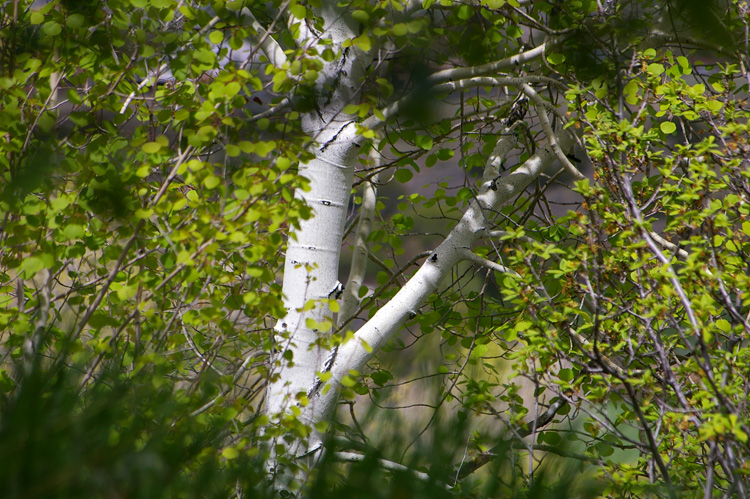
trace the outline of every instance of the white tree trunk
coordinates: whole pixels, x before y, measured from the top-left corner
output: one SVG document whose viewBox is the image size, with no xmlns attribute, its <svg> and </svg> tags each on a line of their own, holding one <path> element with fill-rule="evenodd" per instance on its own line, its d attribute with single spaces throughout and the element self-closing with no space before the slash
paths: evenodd
<svg viewBox="0 0 750 499">
<path fill-rule="evenodd" d="M 316 109 L 302 116 L 302 129 L 315 140 L 314 150 L 315 159 L 299 166 L 299 174 L 309 180 L 309 191 L 297 190 L 295 195 L 310 206 L 314 215 L 291 234 L 285 261 L 283 288 L 287 315 L 276 324 L 276 344 L 271 381 L 267 390 L 266 413 L 272 416 L 283 414 L 310 392 L 331 351 L 320 344 L 321 335 L 331 332 L 320 324 L 333 324 L 327 300 L 335 298 L 340 285 L 338 278 L 340 254 L 346 216 L 353 180 L 354 165 L 361 146 L 357 142 L 355 120 L 343 112 L 344 107 L 355 100 L 371 57 L 354 46 L 345 48 L 341 45 L 357 36 L 333 1 L 323 5 L 317 14 L 324 19 L 324 30 L 317 32 L 302 21 L 297 42 L 301 46 L 318 46 L 320 54 L 326 48 L 341 52 L 341 57 L 324 65 L 316 84 Z M 315 434 L 307 444 L 314 448 L 319 447 L 320 439 Z M 307 452 L 302 447 L 293 451 L 298 455 Z M 333 44 L 323 45 L 322 39 L 330 39 Z M 314 422 L 304 417 L 302 421 L 309 424 Z M 315 303 L 305 307 L 312 299 Z"/>
</svg>

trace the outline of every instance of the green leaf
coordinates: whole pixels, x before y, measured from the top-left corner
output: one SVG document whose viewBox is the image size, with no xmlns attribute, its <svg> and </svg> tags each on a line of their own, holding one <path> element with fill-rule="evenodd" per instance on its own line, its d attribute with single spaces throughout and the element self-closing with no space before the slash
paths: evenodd
<svg viewBox="0 0 750 499">
<path fill-rule="evenodd" d="M 413 178 L 413 174 L 410 170 L 406 168 L 402 168 L 395 172 L 394 176 L 396 180 L 402 183 L 407 183 Z"/>
<path fill-rule="evenodd" d="M 52 36 L 56 36 L 60 34 L 62 30 L 61 26 L 57 22 L 53 21 L 49 21 L 44 24 L 42 28 L 45 34 Z"/>
<path fill-rule="evenodd" d="M 558 373 L 560 379 L 564 381 L 569 382 L 573 380 L 574 376 L 572 369 L 564 368 L 559 370 L 559 375 Z"/>
<path fill-rule="evenodd" d="M 362 10 L 354 10 L 351 15 L 353 19 L 361 23 L 366 23 L 370 18 L 369 14 L 366 11 Z"/>
<path fill-rule="evenodd" d="M 547 56 L 547 58 L 548 62 L 553 65 L 557 65 L 563 63 L 566 59 L 564 54 L 556 53 L 554 53 Z"/>
<path fill-rule="evenodd" d="M 227 144 L 226 149 L 225 147 L 226 152 L 229 157 L 236 157 L 240 155 L 241 151 L 239 147 L 233 144 Z"/>
<path fill-rule="evenodd" d="M 724 104 L 721 101 L 717 100 L 707 100 L 705 103 L 706 108 L 715 113 L 721 110 Z"/>
<path fill-rule="evenodd" d="M 370 38 L 365 34 L 364 34 L 354 39 L 354 44 L 358 46 L 363 52 L 369 52 L 372 47 L 372 42 Z"/>
<path fill-rule="evenodd" d="M 306 16 L 306 10 L 305 6 L 298 4 L 294 4 L 296 5 L 292 5 L 289 9 L 291 14 L 295 17 L 299 19 L 304 19 Z"/>
<path fill-rule="evenodd" d="M 224 40 L 224 33 L 221 31 L 216 30 L 211 32 L 209 36 L 209 40 L 213 43 L 218 45 L 219 44 Z"/>
<path fill-rule="evenodd" d="M 84 25 L 85 19 L 84 15 L 78 14 L 70 14 L 66 20 L 66 26 L 73 29 L 78 28 Z"/>
<path fill-rule="evenodd" d="M 623 93 L 628 104 L 634 105 L 638 103 L 639 99 L 638 95 L 639 87 L 637 81 L 634 79 L 627 83 L 623 89 Z"/>
<path fill-rule="evenodd" d="M 153 154 L 157 153 L 161 150 L 162 146 L 159 142 L 147 142 L 141 146 L 141 149 L 145 152 L 151 154 Z"/>
<path fill-rule="evenodd" d="M 506 28 L 506 33 L 509 37 L 514 38 L 518 38 L 522 37 L 524 33 L 522 28 L 518 26 L 514 25 L 511 25 Z"/>
<path fill-rule="evenodd" d="M 28 279 L 34 276 L 38 272 L 44 268 L 44 263 L 41 258 L 35 257 L 29 257 L 24 259 L 20 267 L 20 268 L 24 273 L 24 277 Z"/>
<path fill-rule="evenodd" d="M 220 182 L 222 182 L 220 178 L 214 175 L 208 175 L 204 180 L 204 184 L 207 189 L 214 189 L 222 183 Z"/>
<path fill-rule="evenodd" d="M 476 359 L 482 358 L 487 352 L 489 348 L 490 347 L 487 344 L 483 345 L 479 345 L 475 346 L 471 353 L 470 357 Z"/>
<path fill-rule="evenodd" d="M 666 134 L 670 134 L 675 132 L 677 128 L 675 124 L 671 122 L 665 121 L 660 124 L 660 128 L 662 132 Z"/>
<path fill-rule="evenodd" d="M 30 15 L 29 21 L 30 20 L 31 25 L 36 25 L 40 24 L 45 21 L 44 20 L 45 18 L 44 14 L 38 11 L 33 11 Z"/>
<path fill-rule="evenodd" d="M 240 454 L 236 447 L 227 447 L 222 450 L 222 456 L 228 460 L 232 460 L 238 458 Z"/>
<path fill-rule="evenodd" d="M 373 381 L 379 386 L 384 386 L 389 380 L 393 379 L 392 375 L 387 371 L 383 370 L 381 371 L 377 371 L 373 372 L 370 376 Z"/>
<path fill-rule="evenodd" d="M 459 19 L 464 20 L 464 21 L 469 19 L 473 16 L 474 10 L 468 5 L 464 4 L 459 7 L 459 8 L 457 12 L 457 15 Z"/>
<path fill-rule="evenodd" d="M 657 63 L 650 63 L 647 68 L 647 72 L 655 76 L 658 76 L 664 73 L 665 69 L 664 65 Z"/>
<path fill-rule="evenodd" d="M 415 140 L 415 144 L 420 148 L 428 151 L 432 149 L 433 145 L 433 139 L 429 136 L 417 136 Z"/>
<path fill-rule="evenodd" d="M 732 328 L 731 325 L 727 320 L 724 319 L 720 319 L 716 321 L 716 327 L 722 331 L 726 333 L 730 333 Z"/>
<path fill-rule="evenodd" d="M 67 226 L 63 229 L 63 233 L 67 240 L 76 240 L 82 238 L 85 234 L 84 226 L 72 224 Z"/>
<path fill-rule="evenodd" d="M 439 150 L 438 149 L 437 156 L 441 161 L 446 161 L 454 156 L 454 151 L 450 149 L 444 148 Z"/>
</svg>

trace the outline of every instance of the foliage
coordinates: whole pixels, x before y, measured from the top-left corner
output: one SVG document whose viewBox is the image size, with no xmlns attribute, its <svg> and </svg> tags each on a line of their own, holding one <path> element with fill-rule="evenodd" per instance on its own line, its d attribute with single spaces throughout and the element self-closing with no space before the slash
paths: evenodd
<svg viewBox="0 0 750 499">
<path fill-rule="evenodd" d="M 304 117 L 314 116 L 335 86 L 318 80 L 325 64 L 346 59 L 348 49 L 376 54 L 356 97 L 339 114 L 357 122 L 363 147 L 355 171 L 353 216 L 363 198 L 358 186 L 390 180 L 391 195 L 381 194 L 368 247 L 376 266 L 358 292 L 357 315 L 325 339 L 333 346 L 388 303 L 412 274 L 412 267 L 448 234 L 475 199 L 521 82 L 531 84 L 553 112 L 554 132 L 577 131 L 585 180 L 574 181 L 564 168 L 539 177 L 525 192 L 487 216 L 487 239 L 469 248 L 478 259 L 461 263 L 369 364 L 371 371 L 346 377 L 341 400 L 356 406 L 398 406 L 399 396 L 430 410 L 407 412 L 399 439 L 383 430 L 384 412 L 362 424 L 354 407 L 330 424 L 329 450 L 306 484 L 309 496 L 361 494 L 365 483 L 377 484 L 373 495 L 541 496 L 560 474 L 577 475 L 558 489 L 584 491 L 592 477 L 603 495 L 618 496 L 741 496 L 748 491 L 750 255 L 747 30 L 746 2 L 648 1 L 353 1 L 334 6 L 359 32 L 340 50 L 295 45 L 297 33 L 306 26 L 325 31 L 320 2 L 110 1 L 5 2 L 0 15 L 0 439 L 1 482 L 12 497 L 82 496 L 192 497 L 267 494 L 265 459 L 273 452 L 291 466 L 298 459 L 286 449 L 312 431 L 294 408 L 273 426 L 264 412 L 262 394 L 283 349 L 274 345 L 273 323 L 286 315 L 280 280 L 286 241 L 313 212 L 297 195 L 309 186 L 297 170 L 313 159 L 316 137 L 302 131 Z M 550 141 L 537 106 L 516 130 L 519 146 L 498 171 L 506 176 Z M 482 81 L 456 76 L 451 89 L 434 85 L 434 75 L 489 64 L 544 44 L 541 55 Z M 270 37 L 284 50 L 286 61 L 275 65 L 260 47 Z M 383 462 L 405 463 L 431 477 L 421 481 L 409 470 L 381 471 Z M 359 446 L 362 461 L 340 465 L 337 452 Z M 444 181 L 431 168 L 448 164 L 460 166 Z M 427 444 L 450 433 L 443 448 Z"/>
</svg>

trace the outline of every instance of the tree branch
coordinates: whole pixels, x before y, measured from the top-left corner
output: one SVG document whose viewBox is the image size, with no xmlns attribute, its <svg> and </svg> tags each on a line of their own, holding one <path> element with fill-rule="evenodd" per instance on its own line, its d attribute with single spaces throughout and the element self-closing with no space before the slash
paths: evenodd
<svg viewBox="0 0 750 499">
<path fill-rule="evenodd" d="M 559 43 L 563 40 L 563 37 L 552 37 L 537 47 L 512 56 L 508 58 L 478 66 L 466 68 L 456 68 L 439 71 L 433 74 L 427 78 L 427 82 L 434 85 L 450 81 L 455 81 L 480 76 L 496 74 L 504 70 L 520 66 L 543 55 L 546 49 Z"/>
<path fill-rule="evenodd" d="M 576 180 L 584 180 L 587 178 L 578 171 L 575 167 L 568 159 L 561 149 L 556 139 L 547 115 L 544 101 L 532 87 L 524 83 L 522 87 L 523 92 L 532 100 L 536 108 L 539 119 L 543 129 L 557 157 L 566 171 L 572 175 Z"/>
<path fill-rule="evenodd" d="M 241 14 L 251 20 L 250 25 L 257 33 L 251 36 L 251 40 L 255 46 L 260 48 L 266 56 L 271 64 L 276 67 L 281 67 L 288 60 L 282 48 L 279 44 L 261 24 L 257 20 L 250 10 L 246 7 L 241 10 Z M 281 6 L 279 13 L 286 11 L 285 6 Z M 276 23 L 276 18 L 272 25 Z M 290 2 L 286 2 L 287 6 Z"/>
<path fill-rule="evenodd" d="M 377 173 L 364 184 L 359 219 L 355 235 L 354 247 L 349 276 L 345 285 L 338 319 L 339 327 L 350 319 L 359 303 L 359 297 L 358 292 L 362 284 L 367 266 L 369 247 L 367 240 L 371 232 L 377 201 L 377 189 L 378 175 Z M 373 147 L 370 156 L 375 163 L 375 167 L 379 166 L 380 156 Z"/>
<path fill-rule="evenodd" d="M 562 87 L 561 83 L 551 78 L 533 75 L 528 76 L 510 77 L 495 77 L 485 76 L 462 78 L 436 84 L 430 89 L 436 92 L 450 92 L 452 91 L 480 87 L 509 86 L 518 87 L 528 83 L 539 83 Z M 378 116 L 371 116 L 365 120 L 360 124 L 363 128 L 376 130 L 383 126 L 388 120 L 399 113 L 407 102 L 415 97 L 412 93 L 395 102 L 382 109 Z"/>
<path fill-rule="evenodd" d="M 477 264 L 488 268 L 497 272 L 503 273 L 507 273 L 518 276 L 516 272 L 511 269 L 509 269 L 498 263 L 485 258 L 481 257 L 469 249 L 467 247 L 462 253 L 465 260 L 471 261 Z"/>
<path fill-rule="evenodd" d="M 444 277 L 449 275 L 455 265 L 466 257 L 464 251 L 475 241 L 486 236 L 486 210 L 494 210 L 520 193 L 557 158 L 551 146 L 547 145 L 513 171 L 489 182 L 483 183 L 477 196 L 471 203 L 466 213 L 444 241 L 435 249 L 424 264 L 387 304 L 382 307 L 370 320 L 357 331 L 354 338 L 340 347 L 337 357 L 331 369 L 331 387 L 326 394 L 318 394 L 321 398 L 319 403 L 312 404 L 313 420 L 322 420 L 329 416 L 335 406 L 338 388 L 345 376 L 358 375 L 372 356 L 397 332 L 405 321 L 416 316 L 420 308 L 437 288 Z M 558 140 L 562 148 L 569 149 L 575 143 L 573 134 L 569 131 L 562 131 Z M 518 138 L 506 128 L 500 140 L 516 142 Z"/>
<path fill-rule="evenodd" d="M 456 477 L 456 483 L 470 475 L 483 466 L 493 460 L 505 454 L 512 446 L 514 442 L 526 437 L 532 433 L 532 429 L 538 429 L 543 427 L 550 423 L 556 415 L 558 410 L 563 407 L 566 403 L 564 399 L 558 398 L 544 413 L 537 417 L 533 423 L 514 431 L 515 436 L 503 440 L 488 451 L 481 454 L 475 458 L 466 465 L 459 468 Z"/>
<path fill-rule="evenodd" d="M 383 469 L 407 472 L 412 474 L 417 478 L 426 482 L 438 481 L 426 473 L 417 471 L 395 462 L 380 458 L 376 461 Z M 347 462 L 360 462 L 365 460 L 367 456 L 358 453 L 350 452 L 335 452 L 334 454 L 337 459 Z M 446 488 L 450 489 L 450 486 L 446 485 Z"/>
</svg>

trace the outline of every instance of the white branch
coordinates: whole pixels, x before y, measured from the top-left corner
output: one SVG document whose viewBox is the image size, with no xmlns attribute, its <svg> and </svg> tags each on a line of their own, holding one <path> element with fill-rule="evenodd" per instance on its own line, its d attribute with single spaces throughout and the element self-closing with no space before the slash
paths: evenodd
<svg viewBox="0 0 750 499">
<path fill-rule="evenodd" d="M 547 40 L 537 47 L 501 60 L 474 67 L 448 69 L 436 72 L 427 78 L 427 82 L 434 84 L 460 80 L 475 77 L 496 74 L 504 70 L 520 66 L 530 61 L 542 56 L 547 48 L 561 41 L 561 38 Z"/>
<path fill-rule="evenodd" d="M 510 274 L 521 277 L 514 271 L 498 263 L 482 257 L 476 254 L 472 251 L 467 248 L 461 253 L 464 259 L 486 267 L 497 272 Z"/>
<path fill-rule="evenodd" d="M 377 459 L 378 464 L 384 469 L 407 472 L 412 474 L 419 479 L 426 482 L 433 480 L 428 474 L 414 470 L 395 462 L 383 459 Z M 340 460 L 347 462 L 360 462 L 364 460 L 366 456 L 365 455 L 351 452 L 337 452 L 333 454 Z M 450 488 L 446 484 L 446 488 Z"/>
<path fill-rule="evenodd" d="M 279 44 L 259 22 L 248 8 L 244 8 L 240 11 L 242 15 L 248 17 L 251 21 L 250 26 L 256 31 L 256 35 L 250 37 L 252 42 L 263 51 L 271 64 L 276 67 L 280 67 L 287 62 L 287 58 L 283 50 Z M 281 13 L 285 11 L 282 5 Z"/>
<path fill-rule="evenodd" d="M 525 84 L 532 83 L 540 83 L 557 86 L 561 86 L 561 83 L 551 78 L 532 75 L 527 76 L 513 77 L 493 77 L 485 76 L 473 77 L 440 83 L 432 87 L 433 91 L 440 93 L 479 87 L 509 86 L 520 87 Z M 391 118 L 399 113 L 403 107 L 410 99 L 415 98 L 411 93 L 381 110 L 380 117 L 374 116 L 369 117 L 361 123 L 362 127 L 375 130 L 381 127 Z"/>
<path fill-rule="evenodd" d="M 369 247 L 367 240 L 371 232 L 377 201 L 377 191 L 378 173 L 364 183 L 358 224 L 356 229 L 353 253 L 349 276 L 344 289 L 338 320 L 339 325 L 343 324 L 350 319 L 359 303 L 359 296 L 358 292 L 364 280 L 368 257 Z M 379 155 L 374 146 L 371 150 L 371 159 L 376 162 L 375 166 L 379 166 Z"/>
<path fill-rule="evenodd" d="M 420 268 L 388 303 L 383 306 L 369 321 L 358 330 L 353 339 L 342 345 L 331 369 L 332 377 L 329 382 L 333 385 L 325 395 L 317 394 L 321 401 L 314 404 L 312 420 L 321 420 L 327 417 L 335 406 L 338 386 L 344 377 L 351 374 L 359 374 L 365 367 L 370 358 L 397 332 L 405 321 L 418 314 L 420 308 L 437 289 L 443 278 L 450 274 L 454 266 L 466 257 L 465 251 L 477 240 L 486 236 L 485 210 L 494 210 L 520 193 L 557 158 L 551 146 L 547 145 L 513 171 L 482 185 L 479 193 L 457 225 Z M 566 150 L 572 147 L 575 141 L 572 132 L 562 131 L 558 139 L 560 146 Z M 515 134 L 509 134 L 500 140 L 515 140 Z"/>
<path fill-rule="evenodd" d="M 565 89 L 565 85 L 559 81 L 548 77 L 533 75 L 526 76 L 510 77 L 497 77 L 485 76 L 475 77 L 446 82 L 434 86 L 433 89 L 437 92 L 452 91 L 456 90 L 480 87 L 503 86 L 510 86 L 521 87 L 529 83 L 541 83 Z"/>
<path fill-rule="evenodd" d="M 535 90 L 527 84 L 522 84 L 522 91 L 532 100 L 535 106 L 543 129 L 557 157 L 566 171 L 578 180 L 584 180 L 587 178 L 581 174 L 569 160 L 561 149 L 558 143 L 546 113 L 545 103 Z"/>
</svg>

